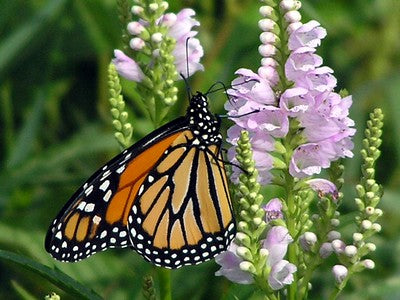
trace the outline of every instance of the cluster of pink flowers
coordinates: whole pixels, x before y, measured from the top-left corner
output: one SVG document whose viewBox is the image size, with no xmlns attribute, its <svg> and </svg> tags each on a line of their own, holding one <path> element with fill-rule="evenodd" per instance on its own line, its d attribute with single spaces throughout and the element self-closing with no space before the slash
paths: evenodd
<svg viewBox="0 0 400 300">
<path fill-rule="evenodd" d="M 284 137 L 288 134 L 290 120 L 295 119 L 298 123 L 298 143 L 290 161 L 289 172 L 293 177 L 302 178 L 321 173 L 322 168 L 328 168 L 331 162 L 343 157 L 352 157 L 353 144 L 350 138 L 355 134 L 354 123 L 348 116 L 352 101 L 351 96 L 342 98 L 338 93 L 334 92 L 337 82 L 332 69 L 322 65 L 322 58 L 315 53 L 317 47 L 326 35 L 326 31 L 315 21 L 311 21 L 305 24 L 300 24 L 290 34 L 288 46 L 290 51 L 290 55 L 285 65 L 285 77 L 294 84 L 280 95 L 274 93 L 273 88 L 277 84 L 276 75 L 270 71 L 260 68 L 258 74 L 246 69 L 240 69 L 235 73 L 240 76 L 234 80 L 231 88 L 228 92 L 232 100 L 226 104 L 226 108 L 232 116 L 245 114 L 252 111 L 261 110 L 261 112 L 233 119 L 236 124 L 228 130 L 228 140 L 231 144 L 236 145 L 238 134 L 242 129 L 248 130 L 251 136 L 255 162 L 260 175 L 260 183 L 265 184 L 271 181 L 271 170 L 273 166 L 273 158 L 267 153 L 275 149 L 275 140 Z M 230 160 L 235 162 L 233 146 L 228 153 Z M 239 170 L 234 168 L 234 178 L 238 176 Z M 272 58 L 263 58 L 271 62 Z"/>
<path fill-rule="evenodd" d="M 294 279 L 293 274 L 297 270 L 296 266 L 283 259 L 286 254 L 288 246 L 293 240 L 289 233 L 287 228 L 282 226 L 272 226 L 269 230 L 266 237 L 262 242 L 262 249 L 268 250 L 268 255 L 267 264 L 271 269 L 271 270 L 268 276 L 268 283 L 273 290 L 278 290 L 284 287 L 284 286 L 292 283 Z M 243 270 L 244 269 L 243 265 L 244 261 L 237 253 L 241 251 L 235 242 L 232 242 L 227 251 L 217 256 L 215 262 L 222 267 L 216 273 L 217 276 L 224 276 L 234 282 L 244 284 L 250 284 L 254 282 L 251 273 Z M 275 198 L 270 201 L 264 208 L 266 212 L 266 221 L 267 223 L 274 219 L 283 217 L 281 212 L 282 204 L 279 199 Z"/>
<path fill-rule="evenodd" d="M 187 78 L 197 71 L 203 70 L 203 65 L 199 62 L 204 53 L 200 41 L 196 38 L 197 32 L 192 30 L 193 27 L 201 24 L 193 17 L 196 13 L 191 9 L 182 9 L 178 14 L 170 13 L 164 14 L 157 22 L 158 24 L 166 27 L 168 31 L 167 34 L 175 40 L 176 44 L 172 54 L 175 59 L 175 63 L 178 73 L 182 74 Z M 115 50 L 113 62 L 119 74 L 129 80 L 141 82 L 145 76 L 139 64 L 120 50 Z M 128 31 L 133 37 L 130 42 L 130 47 L 136 51 L 140 51 L 146 47 L 146 41 L 143 37 L 146 30 L 149 25 L 147 21 L 141 20 L 128 23 Z M 156 32 L 149 37 L 153 43 L 160 43 L 164 37 L 161 33 Z M 140 7 L 134 6 L 132 10 L 134 14 L 140 15 L 142 11 Z M 154 49 L 152 55 L 155 58 L 159 56 L 159 49 Z M 190 74 L 186 74 L 188 65 Z M 154 62 L 150 61 L 147 65 L 150 65 Z"/>
</svg>

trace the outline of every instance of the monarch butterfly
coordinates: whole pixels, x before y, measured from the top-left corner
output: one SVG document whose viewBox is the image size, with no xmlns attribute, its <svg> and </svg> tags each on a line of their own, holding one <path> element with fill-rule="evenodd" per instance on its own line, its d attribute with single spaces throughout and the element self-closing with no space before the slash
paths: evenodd
<svg viewBox="0 0 400 300">
<path fill-rule="evenodd" d="M 81 186 L 62 209 L 50 227 L 45 240 L 45 249 L 57 260 L 72 262 L 84 259 L 99 251 L 117 247 L 131 247 L 149 262 L 167 268 L 178 268 L 184 265 L 194 265 L 209 260 L 227 249 L 235 234 L 235 226 L 227 179 L 221 152 L 222 137 L 220 131 L 221 118 L 211 113 L 208 108 L 208 100 L 204 94 L 197 92 L 191 99 L 186 114 L 157 129 L 117 156 L 96 172 Z"/>
</svg>

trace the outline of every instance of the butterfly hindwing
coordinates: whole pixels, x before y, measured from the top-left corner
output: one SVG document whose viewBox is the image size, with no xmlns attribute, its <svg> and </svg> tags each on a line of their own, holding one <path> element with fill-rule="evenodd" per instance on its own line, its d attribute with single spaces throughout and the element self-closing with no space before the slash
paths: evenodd
<svg viewBox="0 0 400 300">
<path fill-rule="evenodd" d="M 227 248 L 234 235 L 234 226 L 231 202 L 228 190 L 225 170 L 219 158 L 219 145 L 215 145 L 206 147 L 193 144 L 194 138 L 190 131 L 185 131 L 167 150 L 145 180 L 137 199 L 133 205 L 128 221 L 129 232 L 133 248 L 147 260 L 157 265 L 169 268 L 177 268 L 183 265 L 189 265 L 198 264 L 210 259 Z"/>
</svg>

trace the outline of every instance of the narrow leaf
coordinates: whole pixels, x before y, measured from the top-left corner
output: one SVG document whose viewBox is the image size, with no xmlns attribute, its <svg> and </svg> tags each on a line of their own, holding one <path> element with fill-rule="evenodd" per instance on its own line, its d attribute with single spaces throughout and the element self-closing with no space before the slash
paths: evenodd
<svg viewBox="0 0 400 300">
<path fill-rule="evenodd" d="M 99 295 L 90 289 L 84 286 L 75 280 L 59 270 L 51 268 L 45 265 L 39 263 L 27 257 L 8 251 L 4 250 L 0 250 L 0 258 L 16 263 L 21 266 L 38 274 L 45 278 L 60 288 L 69 293 L 82 299 L 102 299 Z"/>
</svg>

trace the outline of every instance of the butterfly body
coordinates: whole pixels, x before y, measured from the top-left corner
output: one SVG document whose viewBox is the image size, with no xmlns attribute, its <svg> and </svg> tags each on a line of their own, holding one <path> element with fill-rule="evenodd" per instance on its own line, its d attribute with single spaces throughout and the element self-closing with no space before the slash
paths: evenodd
<svg viewBox="0 0 400 300">
<path fill-rule="evenodd" d="M 154 131 L 113 159 L 97 172 L 74 194 L 55 219 L 47 234 L 45 245 L 47 251 L 56 259 L 71 262 L 81 260 L 107 248 L 122 247 L 131 247 L 147 260 L 159 266 L 170 268 L 178 268 L 184 265 L 194 265 L 210 259 L 227 248 L 234 236 L 235 230 L 231 201 L 229 194 L 226 175 L 220 150 L 222 139 L 220 132 L 220 119 L 214 116 L 207 108 L 207 99 L 202 93 L 198 93 L 191 98 L 186 116 L 178 118 Z"/>
</svg>

